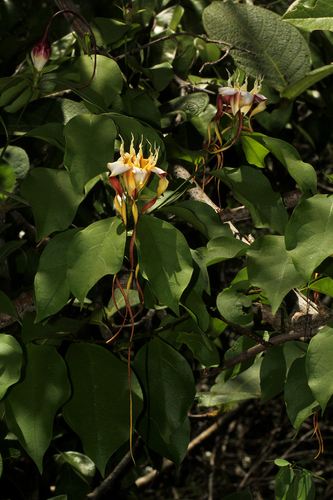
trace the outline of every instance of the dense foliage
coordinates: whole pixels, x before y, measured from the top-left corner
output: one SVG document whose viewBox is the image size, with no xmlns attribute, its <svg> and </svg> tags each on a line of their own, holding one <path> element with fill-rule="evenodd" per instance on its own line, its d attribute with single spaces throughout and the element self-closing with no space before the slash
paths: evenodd
<svg viewBox="0 0 333 500">
<path fill-rule="evenodd" d="M 217 417 L 232 410 L 239 402 L 260 397 L 262 404 L 280 395 L 296 434 L 313 414 L 321 453 L 323 446 L 317 422 L 332 398 L 333 313 L 330 307 L 333 294 L 333 219 L 331 138 L 333 130 L 333 6 L 323 0 L 264 2 L 137 0 L 131 2 L 81 1 L 79 14 L 74 3 L 8 0 L 1 4 L 0 37 L 0 115 L 2 144 L 0 170 L 0 433 L 1 499 L 48 498 L 68 499 L 101 498 L 118 480 L 118 494 L 123 498 L 140 498 L 134 483 L 148 462 L 159 469 L 162 456 L 179 466 L 186 456 L 191 434 L 190 415 L 202 413 Z M 311 467 L 270 456 L 276 463 L 275 499 L 315 499 Z M 253 494 L 247 489 L 228 496 L 231 500 L 251 500 Z"/>
</svg>

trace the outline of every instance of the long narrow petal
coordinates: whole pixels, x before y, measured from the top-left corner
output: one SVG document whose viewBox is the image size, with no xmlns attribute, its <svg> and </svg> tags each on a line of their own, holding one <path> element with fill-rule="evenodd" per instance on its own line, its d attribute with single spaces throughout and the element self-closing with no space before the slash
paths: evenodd
<svg viewBox="0 0 333 500">
<path fill-rule="evenodd" d="M 111 172 L 111 176 L 116 176 L 125 172 L 128 170 L 129 170 L 133 167 L 126 166 L 123 162 L 124 161 L 117 161 L 112 163 L 108 163 L 107 166 L 107 167 Z"/>
<path fill-rule="evenodd" d="M 112 186 L 115 190 L 117 194 L 118 195 L 119 195 L 121 199 L 123 196 L 123 190 L 120 181 L 115 177 L 111 177 L 110 175 L 109 180 L 109 181 Z"/>
<path fill-rule="evenodd" d="M 162 169 L 158 167 L 155 167 L 151 168 L 151 171 L 156 174 L 161 178 L 165 177 L 167 174 L 167 172 Z"/>
</svg>

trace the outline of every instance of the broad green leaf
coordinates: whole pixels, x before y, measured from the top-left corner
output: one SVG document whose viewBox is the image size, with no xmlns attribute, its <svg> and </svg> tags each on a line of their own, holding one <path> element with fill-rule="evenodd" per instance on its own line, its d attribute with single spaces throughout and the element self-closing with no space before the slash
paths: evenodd
<svg viewBox="0 0 333 500">
<path fill-rule="evenodd" d="M 209 103 L 209 95 L 204 93 L 200 92 L 198 93 L 187 94 L 186 96 L 178 97 L 161 105 L 159 108 L 162 118 L 162 127 L 166 127 L 170 125 L 176 115 L 181 114 L 184 120 L 188 120 L 194 116 L 198 116 L 200 113 L 204 112 Z"/>
<path fill-rule="evenodd" d="M 161 211 L 172 214 L 189 223 L 209 239 L 217 238 L 219 236 L 223 236 L 232 237 L 232 232 L 228 224 L 223 224 L 214 209 L 208 205 L 199 201 L 193 201 L 187 201 L 181 202 L 176 205 L 168 206 L 161 209 Z"/>
<path fill-rule="evenodd" d="M 271 304 L 272 308 L 272 314 L 274 315 L 279 307 L 283 299 L 290 290 L 305 284 L 304 279 L 297 273 L 290 255 L 286 250 L 283 236 L 273 235 L 265 235 L 257 239 L 249 248 L 247 252 L 248 259 L 247 264 L 248 274 L 249 280 L 253 286 L 260 288 Z"/>
<path fill-rule="evenodd" d="M 315 30 L 328 30 L 333 31 L 333 4 L 328 0 L 316 0 L 315 5 L 311 6 L 307 6 L 304 2 L 297 0 L 292 3 L 283 17 L 288 23 L 300 29 L 309 31 L 311 32 Z"/>
<path fill-rule="evenodd" d="M 261 402 L 262 404 L 283 392 L 290 367 L 295 359 L 299 358 L 305 355 L 307 345 L 302 342 L 296 341 L 290 341 L 281 345 L 273 346 L 266 352 L 262 362 L 260 375 L 261 385 Z"/>
<path fill-rule="evenodd" d="M 67 123 L 64 129 L 64 133 L 66 140 L 66 147 L 64 163 L 69 170 L 72 183 L 74 188 L 78 193 L 82 193 L 87 182 L 99 174 L 107 171 L 107 163 L 113 161 L 114 147 L 114 142 L 117 135 L 117 131 L 114 122 L 108 116 L 94 115 L 77 115 Z"/>
<path fill-rule="evenodd" d="M 96 44 L 99 46 L 111 44 L 117 41 L 123 37 L 132 27 L 117 20 L 100 17 L 96 17 L 90 24 L 94 32 L 96 40 Z"/>
<path fill-rule="evenodd" d="M 64 126 L 60 123 L 47 123 L 31 130 L 24 135 L 30 137 L 35 137 L 47 142 L 57 147 L 62 151 L 66 150 L 65 149 L 65 141 L 63 133 Z"/>
<path fill-rule="evenodd" d="M 8 388 L 20 380 L 21 374 L 22 360 L 23 356 L 21 347 L 17 340 L 12 335 L 0 334 L 0 371 L 1 375 L 0 380 L 0 399 L 3 398 Z"/>
<path fill-rule="evenodd" d="M 243 491 L 239 492 L 228 495 L 227 496 L 222 499 L 224 500 L 253 500 L 253 497 L 250 491 L 250 488 L 248 487 Z"/>
<path fill-rule="evenodd" d="M 24 379 L 14 386 L 5 400 L 6 414 L 6 420 L 9 430 L 15 434 L 20 443 L 36 464 L 41 474 L 43 469 L 43 456 L 50 444 L 52 436 L 53 421 L 57 411 L 70 397 L 71 390 L 67 374 L 67 370 L 64 360 L 53 347 L 42 345 L 27 344 L 27 364 Z"/>
<path fill-rule="evenodd" d="M 215 1 L 203 11 L 203 21 L 206 32 L 210 38 L 227 42 L 252 52 L 252 54 L 233 50 L 232 55 L 236 64 L 246 73 L 258 78 L 264 76 L 264 82 L 280 91 L 290 83 L 303 77 L 310 69 L 310 51 L 303 37 L 296 28 L 281 21 L 281 17 L 273 12 L 258 6 L 235 3 L 231 1 L 221 2 Z"/>
<path fill-rule="evenodd" d="M 143 90 L 139 89 L 128 89 L 124 95 L 122 95 L 122 101 L 124 108 L 124 112 L 128 115 L 148 123 L 153 127 L 160 128 L 161 126 L 161 118 L 159 110 L 156 105 L 156 104 L 147 92 Z"/>
<path fill-rule="evenodd" d="M 180 298 L 190 281 L 193 270 L 191 253 L 187 243 L 182 233 L 169 223 L 153 217 L 142 215 L 138 222 L 136 232 L 136 242 L 140 271 L 143 277 L 148 280 L 151 287 L 158 300 L 170 308 L 177 314 L 179 310 L 179 302 Z"/>
<path fill-rule="evenodd" d="M 274 487 L 275 495 L 275 500 L 286 500 L 286 495 L 288 491 L 294 477 L 294 472 L 287 462 L 286 464 L 279 471 L 276 477 L 275 482 L 275 489 Z M 279 466 L 277 461 L 286 462 L 285 460 L 278 459 L 274 462 Z"/>
<path fill-rule="evenodd" d="M 196 359 L 198 359 L 203 366 L 208 367 L 218 366 L 220 362 L 220 357 L 216 346 L 204 333 L 184 332 L 180 331 L 177 337 L 177 342 L 183 343 L 187 345 L 192 351 Z"/>
<path fill-rule="evenodd" d="M 92 460 L 103 475 L 107 461 L 114 452 L 122 445 L 128 441 L 130 434 L 130 393 L 127 366 L 106 349 L 97 345 L 82 342 L 71 345 L 66 355 L 73 391 L 72 398 L 63 406 L 63 414 L 66 421 L 81 439 L 85 454 Z M 135 374 L 131 371 L 131 383 L 133 402 L 133 424 L 142 410 L 142 393 Z"/>
<path fill-rule="evenodd" d="M 309 386 L 315 399 L 319 402 L 323 412 L 333 392 L 332 376 L 333 374 L 332 358 L 333 348 L 333 323 L 330 323 L 320 330 L 316 336 L 311 339 L 306 358 L 306 375 L 308 379 Z"/>
<path fill-rule="evenodd" d="M 286 500 L 315 500 L 316 493 L 314 484 L 310 475 L 307 471 L 296 471 L 295 476 L 286 496 Z"/>
<path fill-rule="evenodd" d="M 190 314 L 194 320 L 203 331 L 206 331 L 209 325 L 210 317 L 206 305 L 202 299 L 202 295 L 204 290 L 209 294 L 209 278 L 207 270 L 203 260 L 198 252 L 190 250 L 193 260 L 193 267 L 194 267 L 190 282 L 183 294 L 181 298 L 181 303 Z"/>
<path fill-rule="evenodd" d="M 245 255 L 249 247 L 250 246 L 243 242 L 232 237 L 224 236 L 219 236 L 221 237 L 216 237 L 208 242 L 206 247 L 200 247 L 198 250 L 205 263 L 206 267 L 232 258 L 237 258 Z"/>
<path fill-rule="evenodd" d="M 211 387 L 210 392 L 206 393 L 198 393 L 199 400 L 198 404 L 205 407 L 218 406 L 223 404 L 255 398 L 260 398 L 260 383 L 259 376 L 262 357 L 256 362 L 250 368 L 234 378 L 224 382 L 224 376 L 222 372 L 216 379 L 216 384 Z"/>
<path fill-rule="evenodd" d="M 15 146 L 8 146 L 3 156 L 3 160 L 5 160 L 12 168 L 15 174 L 15 178 L 18 180 L 25 178 L 29 171 L 30 165 L 28 156 L 25 150 L 19 147 Z M 0 149 L 0 154 L 1 154 L 3 149 Z"/>
<path fill-rule="evenodd" d="M 37 314 L 36 321 L 38 322 L 58 312 L 61 308 L 65 306 L 70 296 L 70 290 L 67 278 L 67 252 L 68 248 L 79 229 L 75 229 L 57 234 L 48 244 L 44 250 L 40 258 L 38 271 L 35 277 L 34 284 L 34 300 Z"/>
<path fill-rule="evenodd" d="M 283 140 L 254 133 L 250 136 L 253 140 L 257 141 L 271 152 L 284 166 L 297 183 L 302 192 L 308 195 L 313 195 L 317 193 L 317 176 L 315 170 L 310 164 L 304 163 L 301 159 L 299 154 L 295 148 Z"/>
<path fill-rule="evenodd" d="M 123 262 L 126 237 L 126 231 L 122 221 L 118 217 L 113 217 L 95 222 L 76 234 L 68 248 L 67 257 L 67 276 L 69 287 L 74 296 L 83 304 L 85 298 L 89 290 L 96 284 L 98 280 L 108 274 L 116 274 L 120 269 Z"/>
<path fill-rule="evenodd" d="M 9 315 L 13 317 L 20 323 L 20 319 L 14 305 L 10 299 L 5 293 L 0 290 L 0 312 Z"/>
<path fill-rule="evenodd" d="M 224 182 L 233 192 L 234 197 L 250 211 L 255 227 L 260 228 L 268 227 L 276 231 L 283 235 L 288 221 L 288 216 L 281 197 L 279 193 L 274 192 L 268 179 L 260 171 L 248 166 L 242 166 L 238 168 L 225 167 L 212 172 L 213 175 Z"/>
<path fill-rule="evenodd" d="M 158 337 L 143 346 L 138 352 L 134 360 L 133 367 L 142 385 L 145 395 L 146 401 L 146 409 L 142 420 L 139 421 L 138 431 L 143 426 L 143 435 L 149 442 L 149 423 L 154 422 L 158 429 L 160 436 L 166 443 L 170 443 L 170 435 L 182 425 L 193 402 L 195 394 L 195 388 L 192 370 L 184 357 Z"/>
<path fill-rule="evenodd" d="M 241 134 L 241 140 L 242 146 L 248 163 L 256 166 L 260 168 L 265 168 L 266 166 L 264 160 L 269 152 L 269 150 L 251 137 L 250 135 L 245 135 Z"/>
<path fill-rule="evenodd" d="M 241 335 L 235 342 L 232 347 L 227 350 L 224 356 L 224 362 L 237 356 L 246 351 L 253 346 L 257 345 L 257 342 L 245 335 Z M 229 379 L 234 378 L 241 373 L 247 370 L 251 366 L 253 365 L 257 358 L 254 357 L 246 361 L 238 364 L 224 371 L 224 380 L 226 381 Z"/>
<path fill-rule="evenodd" d="M 0 188 L 11 193 L 15 185 L 15 173 L 12 167 L 6 161 L 2 160 L 0 160 Z M 2 194 L 0 194 L 0 203 L 2 203 L 1 200 L 5 200 L 6 198 L 7 197 Z"/>
<path fill-rule="evenodd" d="M 80 477 L 88 484 L 91 482 L 94 477 L 95 473 L 95 466 L 93 462 L 85 455 L 81 453 L 72 451 L 67 451 L 65 452 L 60 452 L 57 462 L 59 463 L 61 461 L 69 465 L 77 474 Z"/>
<path fill-rule="evenodd" d="M 253 312 L 251 307 L 252 303 L 251 297 L 245 295 L 250 288 L 250 281 L 240 281 L 225 289 L 218 295 L 216 304 L 218 309 L 222 316 L 233 323 L 244 326 L 250 323 L 253 318 Z"/>
<path fill-rule="evenodd" d="M 315 69 L 302 78 L 291 84 L 286 87 L 280 94 L 282 98 L 294 99 L 303 92 L 316 83 L 326 77 L 333 73 L 333 68 L 332 64 Z M 332 18 L 332 24 L 333 22 L 333 16 Z"/>
<path fill-rule="evenodd" d="M 102 55 L 97 55 L 96 76 L 89 85 L 89 89 L 94 91 L 103 98 L 106 108 L 110 105 L 121 92 L 123 84 L 123 80 L 121 72 L 116 62 L 109 58 Z M 87 55 L 83 55 L 76 60 L 74 67 L 79 70 L 81 79 L 81 85 L 83 85 L 89 81 L 93 74 L 94 58 Z M 86 89 L 79 89 L 81 93 L 85 94 Z"/>
<path fill-rule="evenodd" d="M 168 62 L 163 62 L 154 65 L 149 68 L 145 70 L 144 73 L 151 81 L 156 91 L 160 92 L 166 88 L 172 80 L 173 70 L 172 65 Z M 169 41 L 172 42 L 172 40 Z"/>
<path fill-rule="evenodd" d="M 316 267 L 332 254 L 333 242 L 333 233 L 331 229 L 333 222 L 333 197 L 329 195 L 325 195 L 319 194 L 303 201 L 296 207 L 290 219 L 286 229 L 285 238 L 286 248 L 290 255 L 297 271 L 306 281 L 310 281 L 312 274 Z"/>
<path fill-rule="evenodd" d="M 327 277 L 318 280 L 309 285 L 308 284 L 308 288 L 317 292 L 333 297 L 333 279 L 329 277 Z"/>
<path fill-rule="evenodd" d="M 3 245 L 0 249 L 0 262 L 5 259 L 11 254 L 21 247 L 27 241 L 25 240 L 18 240 L 16 241 L 9 241 L 3 244 Z"/>
<path fill-rule="evenodd" d="M 51 319 L 46 323 L 44 324 L 40 322 L 38 324 L 36 321 L 35 313 L 27 312 L 24 316 L 22 323 L 22 328 L 21 337 L 24 344 L 41 339 L 61 339 L 71 334 L 75 334 L 83 325 L 87 320 L 79 320 L 62 316 L 55 319 Z"/>
<path fill-rule="evenodd" d="M 83 195 L 76 193 L 73 189 L 69 174 L 66 170 L 57 170 L 41 167 L 32 170 L 25 179 L 21 187 L 21 194 L 30 202 L 35 221 L 37 232 L 37 242 L 56 231 L 64 231 L 71 223 L 76 213 L 78 207 L 83 199 Z"/>
<path fill-rule="evenodd" d="M 306 371 L 306 357 L 302 357 L 294 360 L 289 370 L 285 386 L 284 397 L 288 416 L 292 424 L 298 432 L 304 420 L 311 415 L 320 409 L 320 405 L 315 399 L 313 394 L 308 384 L 308 377 Z"/>
</svg>

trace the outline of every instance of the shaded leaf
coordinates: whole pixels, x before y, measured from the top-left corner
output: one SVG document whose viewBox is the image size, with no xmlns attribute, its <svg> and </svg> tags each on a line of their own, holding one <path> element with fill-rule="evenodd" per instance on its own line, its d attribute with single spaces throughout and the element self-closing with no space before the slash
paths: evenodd
<svg viewBox="0 0 333 500">
<path fill-rule="evenodd" d="M 120 269 L 123 262 L 126 237 L 126 231 L 122 220 L 116 217 L 113 217 L 95 222 L 76 234 L 68 248 L 67 257 L 67 276 L 69 287 L 74 296 L 83 304 L 85 298 L 89 290 L 96 284 L 98 280 L 108 274 L 116 274 Z"/>
<path fill-rule="evenodd" d="M 6 414 L 6 420 L 9 430 L 15 434 L 23 447 L 35 462 L 41 474 L 43 469 L 43 456 L 50 444 L 52 436 L 53 422 L 56 413 L 60 406 L 66 402 L 70 396 L 71 390 L 67 374 L 67 370 L 64 360 L 52 346 L 28 344 L 27 349 L 27 365 L 24 379 L 14 386 L 5 400 Z"/>
<path fill-rule="evenodd" d="M 249 247 L 246 243 L 232 237 L 224 236 L 216 237 L 208 242 L 206 247 L 200 247 L 198 250 L 204 262 L 207 267 L 216 263 L 233 258 L 237 258 L 245 255 Z"/>
<path fill-rule="evenodd" d="M 63 415 L 70 427 L 80 436 L 85 454 L 92 460 L 103 475 L 107 461 L 114 452 L 129 439 L 130 431 L 130 397 L 127 366 L 103 347 L 86 343 L 78 343 L 70 346 L 66 356 L 73 388 L 72 398 L 63 406 Z M 142 393 L 135 375 L 131 371 L 131 382 L 133 401 L 133 420 L 134 424 L 142 409 Z"/>
<path fill-rule="evenodd" d="M 321 0 L 316 0 L 315 5 L 311 6 L 308 6 L 301 1 L 297 0 L 292 3 L 283 17 L 288 23 L 300 29 L 309 31 L 320 30 L 328 30 L 333 31 L 333 6 L 329 1 Z"/>
<path fill-rule="evenodd" d="M 222 316 L 233 323 L 245 326 L 251 322 L 253 318 L 253 312 L 251 307 L 252 303 L 251 297 L 244 294 L 250 289 L 250 281 L 239 281 L 229 286 L 231 287 L 225 289 L 218 295 L 216 304 L 218 309 Z"/>
<path fill-rule="evenodd" d="M 0 399 L 2 399 L 9 387 L 19 381 L 21 374 L 22 361 L 23 355 L 21 347 L 17 340 L 12 335 L 0 334 L 0 375 L 1 373 L 0 382 Z"/>
<path fill-rule="evenodd" d="M 231 54 L 237 65 L 246 73 L 259 78 L 264 75 L 264 82 L 280 91 L 290 83 L 303 77 L 310 69 L 310 51 L 302 35 L 291 25 L 281 22 L 281 17 L 273 12 L 258 6 L 235 3 L 231 1 L 221 2 L 215 1 L 203 11 L 203 21 L 206 32 L 210 38 L 227 42 L 252 52 L 252 54 L 233 50 Z"/>
<path fill-rule="evenodd" d="M 177 342 L 181 343 L 185 343 L 192 351 L 196 359 L 198 359 L 203 366 L 208 367 L 218 366 L 220 361 L 220 357 L 216 345 L 209 339 L 208 339 L 204 333 L 184 332 L 180 331 L 177 337 Z"/>
</svg>

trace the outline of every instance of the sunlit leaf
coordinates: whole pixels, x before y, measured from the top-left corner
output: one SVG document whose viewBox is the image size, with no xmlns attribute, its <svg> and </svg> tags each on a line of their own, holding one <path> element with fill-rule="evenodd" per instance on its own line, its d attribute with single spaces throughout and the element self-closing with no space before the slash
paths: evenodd
<svg viewBox="0 0 333 500">
<path fill-rule="evenodd" d="M 0 399 L 2 399 L 6 393 L 7 389 L 20 380 L 23 355 L 21 346 L 13 336 L 4 334 L 0 334 L 0 371 L 1 375 L 0 380 Z"/>
</svg>

